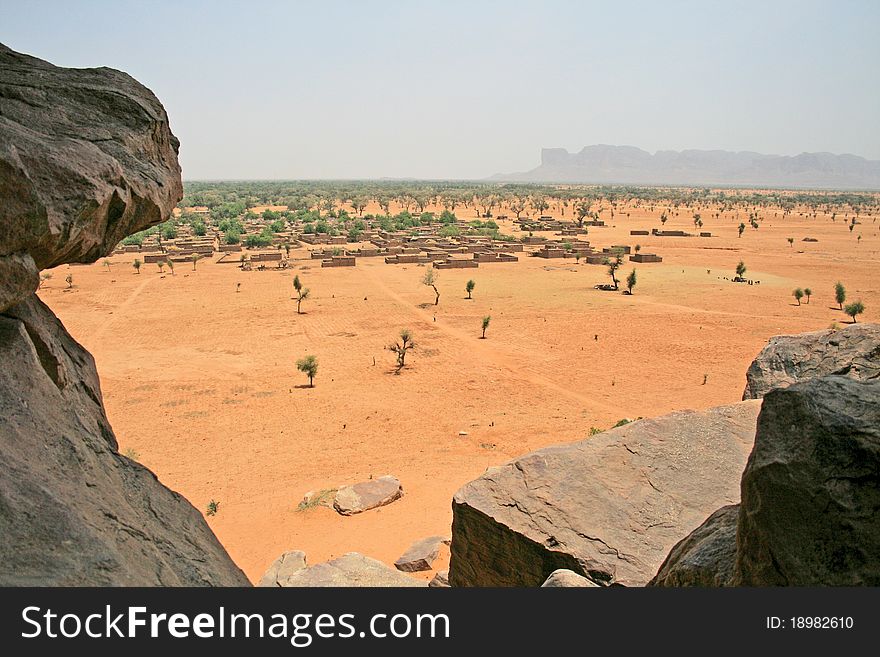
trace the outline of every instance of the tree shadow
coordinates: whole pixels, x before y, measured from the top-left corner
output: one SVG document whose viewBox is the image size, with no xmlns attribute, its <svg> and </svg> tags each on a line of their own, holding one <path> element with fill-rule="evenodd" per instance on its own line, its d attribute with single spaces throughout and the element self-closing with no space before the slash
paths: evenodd
<svg viewBox="0 0 880 657">
<path fill-rule="evenodd" d="M 295 389 L 313 389 L 314 387 L 313 385 L 305 384 L 299 384 L 294 386 Z"/>
</svg>

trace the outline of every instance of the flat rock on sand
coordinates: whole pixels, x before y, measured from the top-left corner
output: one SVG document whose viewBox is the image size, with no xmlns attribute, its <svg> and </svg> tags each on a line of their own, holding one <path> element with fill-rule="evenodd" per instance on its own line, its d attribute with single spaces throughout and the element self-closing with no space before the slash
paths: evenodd
<svg viewBox="0 0 880 657">
<path fill-rule="evenodd" d="M 261 587 L 279 587 L 284 586 L 287 579 L 295 573 L 307 567 L 305 551 L 287 551 L 273 562 L 258 584 Z"/>
<path fill-rule="evenodd" d="M 637 421 L 576 443 L 542 449 L 495 468 L 461 488 L 454 496 L 450 575 L 451 586 L 540 586 L 555 569 L 566 568 L 602 584 L 645 585 L 653 576 L 673 545 L 721 505 L 739 502 L 739 478 L 753 443 L 760 401 L 751 401 L 699 411 L 682 411 L 652 419 Z"/>
<path fill-rule="evenodd" d="M 355 552 L 351 552 L 332 560 L 301 569 L 293 573 L 278 585 L 286 587 L 425 587 L 428 583 L 405 575 L 381 562 Z"/>
<path fill-rule="evenodd" d="M 412 544 L 408 550 L 399 558 L 395 562 L 395 567 L 399 570 L 406 572 L 426 571 L 431 569 L 434 562 L 439 557 L 440 546 L 451 542 L 448 538 L 441 536 L 433 536 L 427 538 L 421 539 Z"/>
<path fill-rule="evenodd" d="M 352 485 L 343 487 L 338 490 L 334 503 L 334 507 L 341 515 L 352 515 L 389 504 L 402 497 L 403 493 L 402 485 L 396 477 L 386 475 L 381 477 Z"/>
</svg>

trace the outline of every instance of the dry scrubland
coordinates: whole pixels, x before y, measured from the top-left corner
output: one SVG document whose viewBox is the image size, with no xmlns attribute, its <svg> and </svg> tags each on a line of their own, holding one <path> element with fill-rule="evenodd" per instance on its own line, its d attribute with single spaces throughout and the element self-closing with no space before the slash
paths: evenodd
<svg viewBox="0 0 880 657">
<path fill-rule="evenodd" d="M 728 403 L 741 398 L 746 367 L 770 336 L 818 329 L 849 320 L 834 304 L 833 287 L 838 279 L 846 284 L 849 300 L 860 298 L 868 309 L 858 321 L 876 321 L 880 309 L 878 224 L 867 218 L 851 234 L 842 218 L 787 216 L 763 209 L 761 228 L 736 235 L 748 213 L 716 219 L 701 211 L 712 238 L 630 237 L 629 230 L 660 228 L 659 213 L 640 206 L 600 214 L 611 227 L 591 229 L 587 238 L 597 247 L 634 243 L 665 258 L 660 264 L 623 264 L 620 279 L 636 267 L 639 280 L 633 297 L 592 289 L 609 280 L 604 266 L 522 257 L 518 263 L 481 265 L 479 269 L 438 271 L 440 304 L 433 307 L 433 292 L 420 283 L 425 266 L 384 264 L 381 258 L 359 259 L 355 268 L 321 268 L 304 247 L 291 251 L 291 269 L 246 272 L 205 258 L 196 267 L 178 263 L 173 276 L 150 263 L 135 274 L 132 254 L 110 257 L 110 269 L 101 264 L 57 268 L 38 293 L 97 361 L 108 414 L 123 451 L 138 459 L 204 512 L 212 499 L 220 508 L 208 521 L 233 558 L 254 581 L 279 554 L 290 549 L 304 550 L 312 564 L 352 550 L 392 563 L 417 538 L 450 532 L 450 500 L 456 489 L 491 466 L 541 446 L 580 439 L 619 420 Z M 392 473 L 402 480 L 406 496 L 388 507 L 345 518 L 325 507 L 297 511 L 303 493 Z M 417 346 L 400 375 L 394 373 L 394 355 L 383 349 L 405 326 L 413 331 Z M 310 390 L 294 362 L 306 353 L 316 354 L 321 367 Z M 297 273 L 312 293 L 297 316 L 291 279 Z M 683 207 L 664 228 L 693 231 L 692 213 Z M 758 286 L 730 282 L 741 259 Z M 798 307 L 790 294 L 795 287 L 811 287 L 813 300 Z M 479 340 L 482 316 L 493 316 L 486 340 Z M 474 300 L 466 300 L 465 282 L 475 279 Z M 503 232 L 512 232 L 512 222 L 500 221 Z M 73 289 L 66 290 L 66 274 L 73 274 Z"/>
</svg>

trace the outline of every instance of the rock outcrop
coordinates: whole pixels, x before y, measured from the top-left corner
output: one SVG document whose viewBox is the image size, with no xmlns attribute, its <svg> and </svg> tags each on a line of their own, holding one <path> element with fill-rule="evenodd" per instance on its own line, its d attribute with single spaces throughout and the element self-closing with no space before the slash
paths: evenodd
<svg viewBox="0 0 880 657">
<path fill-rule="evenodd" d="M 564 569 L 559 569 L 550 574 L 546 581 L 542 584 L 542 588 L 562 588 L 585 587 L 600 587 L 595 582 L 572 571 Z"/>
<path fill-rule="evenodd" d="M 307 567 L 306 556 L 304 552 L 296 550 L 286 552 L 273 562 L 263 576 L 258 584 L 261 587 L 281 587 L 285 586 L 288 579 L 295 573 Z"/>
<path fill-rule="evenodd" d="M 880 381 L 862 383 L 834 375 L 767 393 L 758 422 L 755 446 L 742 477 L 742 500 L 737 533 L 736 567 L 733 580 L 736 585 L 766 585 L 829 586 L 880 585 L 880 423 Z"/>
<path fill-rule="evenodd" d="M 739 501 L 739 477 L 753 442 L 759 402 L 752 401 L 700 411 L 682 411 L 658 418 L 637 421 L 576 443 L 543 449 L 487 471 L 483 476 L 461 488 L 454 496 L 450 575 L 451 586 L 540 586 L 554 570 L 565 568 L 601 584 L 643 585 L 651 579 L 674 544 L 720 506 Z"/>
<path fill-rule="evenodd" d="M 286 587 L 427 587 L 427 582 L 410 577 L 388 566 L 380 561 L 352 552 L 329 561 L 297 570 L 278 585 Z"/>
<path fill-rule="evenodd" d="M 736 557 L 736 534 L 740 505 L 728 505 L 714 512 L 703 524 L 674 546 L 654 578 L 649 582 L 649 586 L 678 587 L 690 586 L 717 587 L 731 585 Z"/>
<path fill-rule="evenodd" d="M 880 525 L 877 520 L 880 507 L 880 381 L 861 382 L 842 376 L 828 376 L 767 392 L 758 421 L 754 448 L 742 477 L 741 504 L 720 509 L 695 531 L 675 546 L 651 584 L 659 586 L 829 586 L 880 585 Z"/>
<path fill-rule="evenodd" d="M 35 295 L 39 269 L 72 262 L 90 262 L 109 253 L 123 236 L 167 218 L 182 195 L 177 149 L 164 109 L 152 93 L 126 74 L 108 69 L 63 69 L 0 46 L 0 364 L 0 545 L 0 585 L 247 585 L 247 580 L 214 536 L 201 514 L 186 499 L 164 487 L 148 469 L 118 454 L 116 440 L 105 415 L 97 373 L 91 355 L 72 339 L 60 322 Z"/>
<path fill-rule="evenodd" d="M 747 383 L 742 399 L 760 399 L 771 389 L 788 386 L 798 382 L 829 375 L 844 375 L 857 380 L 880 380 L 880 324 L 852 324 L 840 329 L 831 329 L 795 335 L 774 336 L 751 364 L 747 372 Z"/>
<path fill-rule="evenodd" d="M 406 572 L 413 572 L 431 570 L 433 564 L 439 555 L 441 545 L 449 543 L 449 539 L 442 536 L 434 536 L 421 539 L 412 544 L 403 555 L 396 560 L 394 565 L 399 570 Z"/>
<path fill-rule="evenodd" d="M 389 504 L 402 497 L 403 491 L 400 481 L 395 477 L 388 475 L 351 485 L 339 488 L 336 494 L 333 506 L 339 514 L 348 516 Z"/>
</svg>

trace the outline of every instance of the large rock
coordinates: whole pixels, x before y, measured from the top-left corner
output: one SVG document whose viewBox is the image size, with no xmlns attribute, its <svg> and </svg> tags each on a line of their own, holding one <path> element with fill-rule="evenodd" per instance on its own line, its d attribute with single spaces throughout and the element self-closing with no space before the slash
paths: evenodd
<svg viewBox="0 0 880 657">
<path fill-rule="evenodd" d="M 880 585 L 880 432 L 880 381 L 860 382 L 835 375 L 768 392 L 758 422 L 755 445 L 742 478 L 742 501 L 737 534 L 737 557 L 734 583 L 738 585 L 772 585 L 825 586 Z"/>
<path fill-rule="evenodd" d="M 736 555 L 736 533 L 740 507 L 736 505 L 729 505 L 717 510 L 699 527 L 674 546 L 649 586 L 678 587 L 690 586 L 715 587 L 730 585 L 734 570 Z"/>
<path fill-rule="evenodd" d="M 380 561 L 352 552 L 332 560 L 297 570 L 278 585 L 288 587 L 426 587 L 428 583 L 408 576 L 388 566 Z"/>
<path fill-rule="evenodd" d="M 454 496 L 450 575 L 451 586 L 540 586 L 553 571 L 563 567 L 603 584 L 643 585 L 650 580 L 674 544 L 721 505 L 738 502 L 740 474 L 752 445 L 759 402 L 750 401 L 703 411 L 682 411 L 658 418 L 637 421 L 577 443 L 543 449 L 496 468 L 461 488 Z"/>
<path fill-rule="evenodd" d="M 280 587 L 285 586 L 287 579 L 295 573 L 307 567 L 306 558 L 306 554 L 302 551 L 295 550 L 286 552 L 273 562 L 263 576 L 258 584 L 261 587 Z"/>
<path fill-rule="evenodd" d="M 542 588 L 561 588 L 584 587 L 600 587 L 595 582 L 572 571 L 564 569 L 558 569 L 552 573 L 542 585 Z"/>
<path fill-rule="evenodd" d="M 33 296 L 0 316 L 0 454 L 0 586 L 110 585 L 143 586 L 162 585 L 248 585 L 248 581 L 223 549 L 199 512 L 186 499 L 164 487 L 148 469 L 118 454 L 116 439 L 106 417 L 93 359 L 70 335 L 42 302 Z"/>
<path fill-rule="evenodd" d="M 177 140 L 170 130 L 166 113 L 154 94 L 125 73 L 110 69 L 67 69 L 15 52 L 0 44 L 0 239 L 0 312 L 37 290 L 39 270 L 70 262 L 92 262 L 109 253 L 123 237 L 166 219 L 182 195 Z"/>
<path fill-rule="evenodd" d="M 248 581 L 223 549 L 199 512 L 186 499 L 164 487 L 148 469 L 118 454 L 116 439 L 106 417 L 93 359 L 66 331 L 54 315 L 35 295 L 39 269 L 69 262 L 90 262 L 109 252 L 125 235 L 167 218 L 182 194 L 177 148 L 163 108 L 152 93 L 125 74 L 108 69 L 62 69 L 0 46 L 0 418 L 0 585 L 248 585 Z"/>
<path fill-rule="evenodd" d="M 403 491 L 400 481 L 395 477 L 387 475 L 352 485 L 342 487 L 337 491 L 334 502 L 334 507 L 340 514 L 348 516 L 386 505 L 391 503 L 402 497 Z"/>
<path fill-rule="evenodd" d="M 397 569 L 406 572 L 414 572 L 431 570 L 433 564 L 439 555 L 441 545 L 449 543 L 449 539 L 442 536 L 434 536 L 418 540 L 411 545 L 402 556 L 397 559 L 394 564 Z"/>
<path fill-rule="evenodd" d="M 789 386 L 797 382 L 829 375 L 844 375 L 857 380 L 877 380 L 880 376 L 880 324 L 852 324 L 840 329 L 832 329 L 794 335 L 773 336 L 751 364 L 747 372 L 747 383 L 742 399 L 757 399 L 762 397 L 771 389 Z"/>
</svg>

